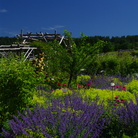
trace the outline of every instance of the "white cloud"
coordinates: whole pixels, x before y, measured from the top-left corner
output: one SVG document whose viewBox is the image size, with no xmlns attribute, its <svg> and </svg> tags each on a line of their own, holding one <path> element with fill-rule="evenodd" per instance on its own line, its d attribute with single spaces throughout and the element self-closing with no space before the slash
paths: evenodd
<svg viewBox="0 0 138 138">
<path fill-rule="evenodd" d="M 4 13 L 9 12 L 5 9 L 0 9 L 0 13 Z"/>
<path fill-rule="evenodd" d="M 52 27 L 43 28 L 45 27 L 41 28 L 44 30 L 55 30 L 60 28 L 64 28 L 66 26 L 60 25 L 56 25 Z"/>
</svg>

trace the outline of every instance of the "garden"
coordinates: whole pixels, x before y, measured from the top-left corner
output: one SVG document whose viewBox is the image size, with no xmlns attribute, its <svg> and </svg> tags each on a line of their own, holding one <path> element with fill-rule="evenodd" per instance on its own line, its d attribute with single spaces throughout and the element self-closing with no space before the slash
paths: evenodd
<svg viewBox="0 0 138 138">
<path fill-rule="evenodd" d="M 47 43 L 36 41 L 30 44 L 39 48 L 36 53 L 36 57 L 33 61 L 28 60 L 24 62 L 24 58 L 23 55 L 19 56 L 11 54 L 7 57 L 0 58 L 0 137 L 5 138 L 107 138 L 138 138 L 138 73 L 138 57 L 136 56 L 137 50 L 130 50 L 121 52 L 115 51 L 103 53 L 102 49 L 108 45 L 107 42 L 100 40 L 92 45 L 87 42 L 87 37 L 83 33 L 80 38 L 80 43 L 76 44 L 68 31 L 64 31 L 64 35 L 68 38 L 67 45 L 61 45 L 56 41 L 52 41 Z"/>
</svg>

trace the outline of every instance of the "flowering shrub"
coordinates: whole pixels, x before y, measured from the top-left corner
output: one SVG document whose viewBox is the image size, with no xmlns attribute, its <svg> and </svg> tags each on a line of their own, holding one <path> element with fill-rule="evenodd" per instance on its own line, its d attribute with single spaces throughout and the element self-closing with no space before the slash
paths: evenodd
<svg viewBox="0 0 138 138">
<path fill-rule="evenodd" d="M 116 109 L 115 114 L 117 114 L 119 119 L 119 124 L 117 124 L 121 126 L 121 131 L 128 136 L 133 137 L 135 137 L 137 135 L 138 129 L 138 115 L 137 117 L 138 111 L 138 97 L 136 97 L 136 105 L 132 100 L 128 103 L 127 101 L 125 104 L 125 106 L 120 106 L 120 107 Z"/>
<path fill-rule="evenodd" d="M 123 107 L 121 104 L 118 106 L 108 108 L 104 108 L 103 104 L 97 105 L 98 99 L 93 102 L 83 102 L 82 98 L 73 95 L 71 96 L 65 96 L 64 99 L 53 99 L 51 105 L 47 108 L 43 108 L 38 106 L 31 110 L 28 108 L 22 113 L 19 112 L 17 117 L 13 115 L 13 120 L 9 121 L 10 127 L 10 131 L 3 129 L 1 135 L 6 138 L 10 138 L 33 137 L 33 138 L 42 137 L 54 138 L 61 137 L 73 138 L 80 137 L 86 137 L 96 138 L 100 137 L 104 138 L 109 137 L 121 137 L 126 136 L 135 137 L 137 133 L 138 129 L 138 119 L 137 115 L 138 109 L 138 98 L 136 98 L 136 105 L 131 99 L 131 102 L 127 102 L 117 96 L 113 97 L 115 101 L 119 100 L 124 102 Z"/>
<path fill-rule="evenodd" d="M 99 75 L 92 77 L 90 77 L 92 78 L 87 81 L 90 82 L 92 81 L 93 83 L 93 87 L 99 89 L 111 89 L 110 84 L 113 79 L 113 77 L 112 76 Z"/>
<path fill-rule="evenodd" d="M 44 53 L 42 52 L 43 53 L 39 53 L 37 58 L 32 61 L 34 68 L 35 66 L 36 72 L 37 73 L 45 71 L 44 70 L 44 65 L 45 67 L 44 60 Z"/>
<path fill-rule="evenodd" d="M 135 97 L 136 103 L 134 103 L 131 99 L 129 102 L 123 99 L 119 99 L 119 96 L 115 96 L 114 99 L 115 102 L 116 100 L 116 104 L 114 105 L 119 105 L 111 108 L 109 108 L 108 114 L 110 115 L 111 119 L 110 123 L 106 126 L 105 127 L 102 134 L 100 136 L 101 138 L 105 138 L 109 137 L 111 138 L 115 137 L 120 138 L 137 138 L 138 126 L 138 115 L 137 117 L 138 111 L 138 97 Z M 123 104 L 120 104 L 120 102 L 122 103 L 123 101 Z"/>
<path fill-rule="evenodd" d="M 92 78 L 88 80 L 88 83 L 92 82 L 94 88 L 103 89 L 110 89 L 111 91 L 112 87 L 111 89 L 111 84 L 112 82 L 116 84 L 114 84 L 114 88 L 115 88 L 119 90 L 126 90 L 126 85 L 127 83 L 131 82 L 131 78 L 118 76 L 114 76 L 100 75 L 96 75 L 98 76 L 90 77 Z M 123 88 L 124 86 L 125 88 Z"/>
<path fill-rule="evenodd" d="M 64 80 L 61 78 L 57 78 L 59 77 L 52 76 L 48 73 L 46 73 L 45 79 L 45 83 L 49 88 L 50 89 L 53 91 L 53 90 L 57 89 L 61 89 L 63 87 L 67 86 L 66 82 L 68 81 L 65 79 Z"/>
<path fill-rule="evenodd" d="M 115 96 L 114 98 L 114 102 L 113 100 L 115 106 L 116 106 L 121 103 L 124 103 L 125 99 L 119 99 L 119 96 Z"/>
<path fill-rule="evenodd" d="M 114 85 L 113 84 L 112 89 L 120 91 L 126 91 L 126 87 L 121 85 Z"/>
<path fill-rule="evenodd" d="M 94 102 L 92 102 L 89 106 L 86 102 L 84 103 L 83 103 L 81 98 L 75 96 L 71 96 L 71 97 L 66 96 L 63 102 L 61 99 L 55 100 L 55 98 L 52 102 L 52 105 L 45 109 L 43 108 L 37 107 L 32 111 L 28 108 L 22 115 L 19 111 L 18 116 L 19 117 L 13 116 L 13 120 L 10 121 L 10 123 L 11 131 L 9 132 L 3 129 L 3 133 L 1 133 L 1 135 L 7 138 L 13 138 L 19 136 L 25 136 L 37 138 L 39 134 L 46 137 L 50 138 L 55 137 L 64 137 L 68 138 L 85 137 L 97 138 L 102 131 L 102 130 L 106 124 L 107 126 L 107 120 L 110 121 L 108 117 L 107 116 L 103 117 L 101 116 L 105 114 L 106 110 L 104 109 L 102 104 L 98 105 Z"/>
</svg>

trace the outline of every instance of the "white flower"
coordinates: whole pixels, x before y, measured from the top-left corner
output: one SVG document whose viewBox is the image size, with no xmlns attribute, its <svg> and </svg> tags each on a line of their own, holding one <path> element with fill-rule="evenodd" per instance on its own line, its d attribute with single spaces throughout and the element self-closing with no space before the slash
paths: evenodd
<svg viewBox="0 0 138 138">
<path fill-rule="evenodd" d="M 110 85 L 113 86 L 116 84 L 112 82 Z"/>
<path fill-rule="evenodd" d="M 85 71 L 87 69 L 80 69 L 80 71 Z"/>
<path fill-rule="evenodd" d="M 103 73 L 104 71 L 105 70 L 101 70 L 100 73 Z"/>
</svg>

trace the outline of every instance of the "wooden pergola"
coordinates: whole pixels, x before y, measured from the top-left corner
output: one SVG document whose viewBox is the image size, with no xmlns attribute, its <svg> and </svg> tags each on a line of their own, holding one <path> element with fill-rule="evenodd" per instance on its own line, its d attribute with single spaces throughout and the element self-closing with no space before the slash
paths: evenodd
<svg viewBox="0 0 138 138">
<path fill-rule="evenodd" d="M 7 53 L 13 52 L 19 55 L 21 55 L 21 52 L 24 52 L 24 57 L 25 57 L 24 61 L 26 61 L 26 59 L 34 58 L 34 54 L 33 51 L 37 49 L 37 47 L 33 47 L 29 45 L 29 41 L 27 40 L 35 40 L 33 41 L 38 40 L 48 42 L 48 41 L 55 40 L 55 39 L 59 41 L 59 45 L 60 44 L 63 42 L 65 46 L 67 46 L 65 42 L 65 40 L 68 40 L 63 36 L 62 36 L 55 31 L 53 34 L 45 33 L 41 33 L 43 32 L 32 34 L 34 33 L 29 32 L 25 34 L 24 35 L 22 29 L 21 32 L 19 35 L 16 36 L 23 41 L 22 42 L 21 44 L 4 45 L 0 45 L 0 56 L 5 56 L 9 54 Z"/>
<path fill-rule="evenodd" d="M 24 45 L 20 44 L 16 45 L 15 44 L 13 45 L 0 45 L 0 55 L 3 56 L 7 56 L 10 52 L 14 52 L 18 55 L 21 55 L 22 52 L 24 52 L 24 58 L 25 56 L 24 60 L 25 62 L 28 58 L 32 58 L 30 57 L 34 58 L 33 50 L 37 49 L 37 47 L 32 47 L 28 45 Z"/>
<path fill-rule="evenodd" d="M 31 32 L 29 32 L 25 34 L 24 35 L 22 29 L 21 32 L 19 35 L 17 35 L 18 38 L 23 40 L 22 44 L 23 43 L 24 44 L 29 42 L 26 41 L 31 40 L 39 40 L 47 42 L 51 40 L 56 40 L 54 39 L 59 40 L 59 44 L 63 43 L 62 42 L 66 45 L 65 41 L 63 40 L 68 40 L 63 36 L 62 36 L 55 31 L 53 34 L 48 33 L 44 33 L 40 32 L 41 33 L 35 33 L 35 34 Z"/>
</svg>

